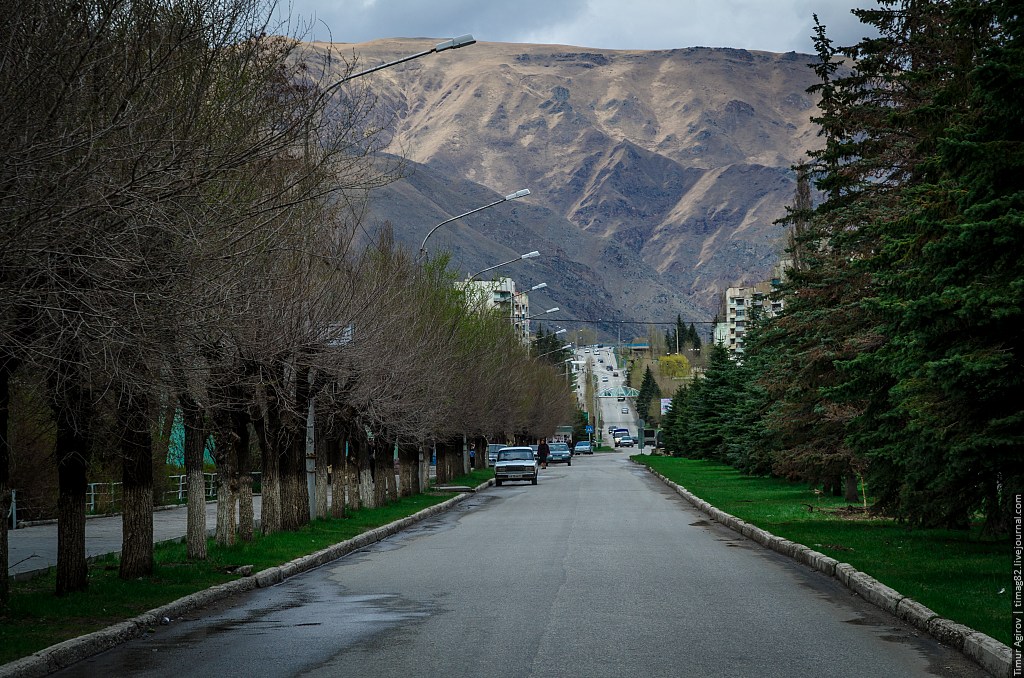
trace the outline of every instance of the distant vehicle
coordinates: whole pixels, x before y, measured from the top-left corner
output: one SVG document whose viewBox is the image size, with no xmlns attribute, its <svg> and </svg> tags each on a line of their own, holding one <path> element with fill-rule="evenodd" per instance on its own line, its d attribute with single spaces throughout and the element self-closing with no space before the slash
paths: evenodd
<svg viewBox="0 0 1024 678">
<path fill-rule="evenodd" d="M 574 450 L 574 454 L 578 455 L 583 454 L 593 454 L 593 449 L 591 443 L 587 441 L 580 441 L 576 443 Z"/>
<path fill-rule="evenodd" d="M 625 406 L 621 408 L 621 413 L 624 414 L 629 414 L 629 408 Z"/>
<path fill-rule="evenodd" d="M 604 363 L 604 359 L 603 358 L 599 358 L 598 361 L 600 363 Z"/>
<path fill-rule="evenodd" d="M 609 380 L 607 376 L 603 376 L 601 380 L 603 382 L 608 382 Z"/>
<path fill-rule="evenodd" d="M 591 351 L 588 347 L 586 350 L 585 348 L 585 353 L 589 354 Z"/>
<path fill-rule="evenodd" d="M 620 438 L 618 444 L 619 447 L 634 447 L 634 441 L 631 436 L 625 435 Z"/>
<path fill-rule="evenodd" d="M 539 466 L 533 451 L 530 447 L 504 447 L 498 451 L 495 466 L 495 486 L 501 486 L 504 481 L 529 481 L 534 485 L 538 483 Z"/>
<path fill-rule="evenodd" d="M 488 465 L 493 466 L 497 459 L 497 452 L 501 449 L 508 446 L 500 443 L 493 444 L 488 444 Z"/>
<path fill-rule="evenodd" d="M 617 399 L 618 402 L 623 402 L 625 401 L 625 397 L 623 396 L 618 396 Z"/>
<path fill-rule="evenodd" d="M 617 447 L 620 439 L 624 436 L 629 436 L 630 434 L 628 429 L 624 428 L 616 428 L 612 434 L 613 442 Z"/>
<path fill-rule="evenodd" d="M 614 376 L 618 377 L 619 376 L 619 372 L 614 370 L 613 375 Z"/>
<path fill-rule="evenodd" d="M 613 434 L 617 427 L 613 424 L 608 427 L 608 432 L 609 434 Z"/>
<path fill-rule="evenodd" d="M 552 464 L 557 463 L 564 463 L 571 466 L 572 452 L 567 444 L 555 442 L 549 444 L 550 451 L 548 458 L 548 463 Z"/>
</svg>

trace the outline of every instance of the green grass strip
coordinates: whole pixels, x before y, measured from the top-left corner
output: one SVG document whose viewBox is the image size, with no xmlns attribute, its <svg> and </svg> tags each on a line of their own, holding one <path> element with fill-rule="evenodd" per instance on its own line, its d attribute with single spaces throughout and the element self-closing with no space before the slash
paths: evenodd
<svg viewBox="0 0 1024 678">
<path fill-rule="evenodd" d="M 427 493 L 397 500 L 383 507 L 350 511 L 346 518 L 317 520 L 295 532 L 282 532 L 267 536 L 258 535 L 250 542 L 221 548 L 211 539 L 208 543 L 208 558 L 204 561 L 188 561 L 185 543 L 166 543 L 155 546 L 155 567 L 152 577 L 124 582 L 118 576 L 118 559 L 112 555 L 90 564 L 88 590 L 58 598 L 54 596 L 56 574 L 52 573 L 22 582 L 13 582 L 9 607 L 0 611 L 0 664 L 5 664 L 65 640 L 96 631 L 207 588 L 240 578 L 226 569 L 251 564 L 257 572 L 321 550 L 445 501 L 454 496 L 451 492 Z M 474 487 L 493 477 L 493 469 L 481 469 L 455 479 L 451 483 Z"/>
<path fill-rule="evenodd" d="M 806 484 L 789 482 L 781 479 L 745 476 L 732 467 L 707 461 L 667 457 L 638 456 L 635 458 L 719 509 L 781 537 L 800 543 L 852 566 L 933 610 L 937 614 L 968 626 L 1009 645 L 1012 640 L 1011 602 L 1013 597 L 1010 538 L 996 539 L 982 536 L 979 529 L 960 531 L 910 528 L 893 520 L 842 511 L 848 505 L 840 498 L 818 496 Z"/>
</svg>

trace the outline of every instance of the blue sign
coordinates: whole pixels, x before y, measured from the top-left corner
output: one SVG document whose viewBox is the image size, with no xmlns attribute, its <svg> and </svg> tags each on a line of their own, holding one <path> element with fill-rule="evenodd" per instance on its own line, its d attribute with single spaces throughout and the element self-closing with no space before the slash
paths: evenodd
<svg viewBox="0 0 1024 678">
<path fill-rule="evenodd" d="M 593 433 L 594 429 L 592 425 L 587 425 L 585 429 L 585 432 L 589 434 L 589 433 Z"/>
</svg>

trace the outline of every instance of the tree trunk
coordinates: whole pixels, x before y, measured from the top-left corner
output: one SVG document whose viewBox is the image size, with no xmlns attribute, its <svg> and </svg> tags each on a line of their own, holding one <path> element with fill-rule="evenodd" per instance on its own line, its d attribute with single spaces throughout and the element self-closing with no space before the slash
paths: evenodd
<svg viewBox="0 0 1024 678">
<path fill-rule="evenodd" d="M 262 458 L 261 499 L 262 503 L 260 524 L 262 534 L 267 535 L 275 533 L 281 530 L 280 508 L 280 490 L 278 481 L 279 471 L 277 450 L 276 446 L 271 438 L 272 434 L 265 415 L 253 419 L 253 424 L 256 431 Z"/>
<path fill-rule="evenodd" d="M 858 486 L 858 482 L 856 474 L 850 472 L 845 475 L 845 484 L 844 499 L 849 503 L 858 503 L 859 499 Z"/>
<path fill-rule="evenodd" d="M 436 476 L 435 480 L 438 485 L 447 484 L 450 480 L 450 476 L 448 464 L 448 459 L 449 455 L 448 450 L 449 445 L 447 441 L 443 442 L 438 441 L 435 445 L 436 455 Z"/>
<path fill-rule="evenodd" d="M 331 438 L 325 428 L 318 428 L 314 434 L 315 464 L 315 489 L 316 495 L 315 518 L 325 518 L 329 516 L 328 487 L 328 466 L 330 462 L 331 450 L 337 447 L 336 441 Z"/>
<path fill-rule="evenodd" d="M 9 601 L 10 591 L 9 569 L 8 532 L 8 518 L 11 508 L 10 466 L 9 417 L 10 389 L 10 378 L 16 367 L 16 360 L 5 357 L 0 366 L 0 608 L 5 607 Z"/>
<path fill-rule="evenodd" d="M 251 437 L 249 425 L 249 417 L 244 413 L 236 413 L 234 419 L 234 429 L 237 440 L 237 466 L 239 517 L 239 538 L 246 543 L 253 540 L 255 525 L 255 519 L 253 499 L 253 482 L 251 462 Z"/>
<path fill-rule="evenodd" d="M 375 505 L 379 507 L 387 505 L 390 501 L 391 488 L 394 484 L 394 469 L 392 448 L 383 443 L 375 448 L 374 457 L 374 497 Z"/>
<path fill-rule="evenodd" d="M 362 506 L 360 457 L 361 455 L 360 445 L 355 436 L 350 436 L 348 443 L 348 447 L 345 465 L 345 475 L 346 495 L 348 506 L 354 510 L 359 510 Z"/>
<path fill-rule="evenodd" d="M 127 389 L 123 389 L 118 404 L 118 417 L 121 434 L 122 475 L 124 499 L 122 519 L 122 548 L 119 572 L 120 579 L 129 580 L 152 575 L 154 562 L 153 491 L 153 442 L 148 414 L 150 410 L 148 398 L 141 394 L 131 394 Z"/>
<path fill-rule="evenodd" d="M 281 519 L 281 529 L 285 531 L 295 531 L 298 527 L 298 507 L 299 497 L 296 478 L 300 472 L 304 474 L 304 469 L 300 470 L 296 458 L 296 451 L 297 443 L 294 432 L 290 430 L 282 436 L 286 438 L 279 457 L 279 476 Z"/>
<path fill-rule="evenodd" d="M 372 443 L 361 442 L 357 459 L 359 470 L 359 492 L 361 505 L 366 508 L 375 508 L 379 505 L 374 501 L 376 497 L 373 476 L 375 455 Z"/>
<path fill-rule="evenodd" d="M 345 443 L 343 439 L 336 438 L 331 441 L 330 452 L 331 478 L 331 516 L 335 518 L 341 518 L 345 516 Z"/>
<path fill-rule="evenodd" d="M 227 448 L 215 455 L 218 482 L 217 495 L 217 510 L 216 539 L 217 544 L 225 546 L 234 545 L 237 530 L 236 519 L 237 485 L 237 453 L 235 449 L 237 442 L 233 439 L 233 435 L 227 435 L 214 442 L 219 446 Z"/>
<path fill-rule="evenodd" d="M 91 416 L 82 398 L 85 394 L 75 388 L 77 399 L 61 398 L 62 402 L 55 403 L 56 427 L 56 456 L 58 460 L 58 542 L 56 592 L 58 596 L 86 589 L 88 584 L 85 542 L 85 523 L 89 442 L 86 428 L 92 423 L 86 419 Z M 73 403 L 78 404 L 74 411 L 69 411 Z"/>
<path fill-rule="evenodd" d="M 205 560 L 207 556 L 206 528 L 205 485 L 203 471 L 206 432 L 203 423 L 203 414 L 198 405 L 188 394 L 180 396 L 184 429 L 184 457 L 187 487 L 187 534 L 186 538 L 188 558 L 195 560 Z"/>
</svg>

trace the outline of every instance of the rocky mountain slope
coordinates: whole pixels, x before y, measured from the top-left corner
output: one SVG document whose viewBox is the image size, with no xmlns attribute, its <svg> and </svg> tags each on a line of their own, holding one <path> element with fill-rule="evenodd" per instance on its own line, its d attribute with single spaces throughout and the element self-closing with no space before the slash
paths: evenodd
<svg viewBox="0 0 1024 678">
<path fill-rule="evenodd" d="M 814 81 L 810 56 L 729 49 L 692 48 L 666 51 L 611 51 L 551 45 L 482 43 L 413 61 L 372 75 L 372 89 L 396 124 L 389 150 L 411 159 L 409 178 L 374 194 L 373 215 L 392 222 L 399 237 L 414 249 L 432 225 L 525 186 L 533 194 L 447 226 L 431 238 L 431 249 L 446 248 L 454 254 L 453 264 L 468 273 L 535 248 L 545 256 L 504 269 L 523 286 L 548 281 L 549 289 L 530 298 L 532 306 L 559 305 L 565 318 L 673 321 L 678 312 L 688 321 L 710 321 L 724 286 L 764 279 L 781 251 L 781 228 L 773 224 L 792 200 L 795 177 L 791 169 L 818 140 L 810 119 L 816 103 L 805 91 Z M 394 39 L 334 48 L 366 67 L 428 49 L 435 39 Z M 322 53 L 328 46 L 312 43 L 311 54 Z"/>
</svg>

